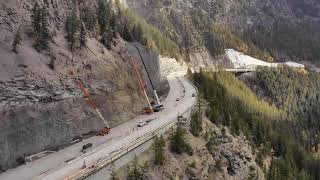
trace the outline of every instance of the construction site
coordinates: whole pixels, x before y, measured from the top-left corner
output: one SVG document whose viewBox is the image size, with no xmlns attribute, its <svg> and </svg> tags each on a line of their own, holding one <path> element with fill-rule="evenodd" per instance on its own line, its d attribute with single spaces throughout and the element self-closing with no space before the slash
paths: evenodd
<svg viewBox="0 0 320 180">
<path fill-rule="evenodd" d="M 132 116 L 124 117 L 125 109 L 118 109 L 117 112 L 107 113 L 106 109 L 110 109 L 119 108 L 114 101 L 114 96 L 105 96 L 101 97 L 93 88 L 98 89 L 94 83 L 94 79 L 90 79 L 90 76 L 84 76 L 79 69 L 68 69 L 65 80 L 67 80 L 77 96 L 70 99 L 68 106 L 75 108 L 79 106 L 80 101 L 82 111 L 86 112 L 91 116 L 90 121 L 86 120 L 87 124 L 76 124 L 80 121 L 75 122 L 63 120 L 77 130 L 77 132 L 73 131 L 63 132 L 63 136 L 69 133 L 69 137 L 65 138 L 63 144 L 57 142 L 55 147 L 51 141 L 50 146 L 41 148 L 37 147 L 37 143 L 41 143 L 38 138 L 48 138 L 44 141 L 52 140 L 53 136 L 43 136 L 42 132 L 30 130 L 24 134 L 26 137 L 20 137 L 20 132 L 16 135 L 20 138 L 28 139 L 37 138 L 29 148 L 26 144 L 22 145 L 28 149 L 24 151 L 22 156 L 17 153 L 19 160 L 14 163 L 21 163 L 13 165 L 17 168 L 5 170 L 0 176 L 0 179 L 82 179 L 98 172 L 104 167 L 118 159 L 122 162 L 129 162 L 135 152 L 142 152 L 142 147 L 148 148 L 153 137 L 166 131 L 176 124 L 177 116 L 182 117 L 184 113 L 188 117 L 192 106 L 196 102 L 194 86 L 184 79 L 185 68 L 181 68 L 181 72 L 176 68 L 181 66 L 172 58 L 172 64 L 168 63 L 169 59 L 162 60 L 162 65 L 158 56 L 149 53 L 141 46 L 137 43 L 125 44 L 126 52 L 122 49 L 116 52 L 131 78 L 126 87 L 127 91 L 131 89 L 130 97 L 138 96 L 132 103 L 135 108 Z M 70 117 L 72 113 L 76 117 L 80 117 L 74 110 L 64 111 Z M 95 57 L 99 57 L 98 52 L 91 48 L 87 50 Z M 46 133 L 53 131 L 59 131 L 59 128 L 48 125 L 53 128 L 46 129 Z M 58 101 L 53 103 L 61 106 Z M 119 114 L 116 118 L 112 115 Z M 119 78 L 116 75 L 111 78 Z M 59 127 L 64 126 L 60 122 Z M 62 134 L 57 132 L 51 132 L 51 133 Z M 35 152 L 29 154 L 24 152 Z M 121 160 L 122 156 L 126 161 Z M 103 68 L 108 68 L 103 64 Z M 110 103 L 110 107 L 105 105 Z M 65 98 L 59 101 L 65 101 Z M 28 137 L 32 135 L 36 135 L 33 137 Z M 93 68 L 90 72 L 94 72 Z M 121 105 L 125 104 L 121 101 Z M 79 128 L 83 130 L 79 132 Z M 28 151 L 32 148 L 33 151 Z"/>
<path fill-rule="evenodd" d="M 1 162 L 1 169 L 5 170 L 23 164 L 26 160 L 35 159 L 34 155 L 44 151 L 57 151 L 83 139 L 96 135 L 105 136 L 110 132 L 112 127 L 116 126 L 140 114 L 150 114 L 160 111 L 163 107 L 160 103 L 159 97 L 163 99 L 169 90 L 167 82 L 160 74 L 159 58 L 156 54 L 148 53 L 143 46 L 127 44 L 119 41 L 115 51 L 107 55 L 101 53 L 100 48 L 92 42 L 85 51 L 73 56 L 67 52 L 57 48 L 56 70 L 53 75 L 52 72 L 41 71 L 37 72 L 46 78 L 37 78 L 40 76 L 33 73 L 28 69 L 22 69 L 21 76 L 12 76 L 9 72 L 1 76 L 0 87 L 6 87 L 2 97 L 1 106 L 2 117 L 0 122 L 1 136 L 0 142 Z M 29 63 L 37 63 L 27 60 L 21 63 L 34 68 L 38 68 Z M 156 90 L 160 90 L 158 96 Z M 81 61 L 75 60 L 80 58 Z M 161 83 L 163 88 L 160 88 Z"/>
<path fill-rule="evenodd" d="M 30 7 L 35 6 L 34 1 L 19 1 L 1 2 L 1 10 L 4 6 L 1 16 L 0 43 L 0 53 L 1 57 L 0 72 L 0 111 L 1 115 L 0 120 L 0 173 L 54 154 L 72 145 L 77 144 L 91 137 L 104 137 L 113 132 L 112 128 L 120 125 L 139 115 L 146 115 L 151 116 L 155 113 L 160 112 L 164 107 L 160 102 L 167 97 L 169 90 L 169 84 L 166 77 L 161 74 L 158 54 L 149 50 L 142 43 L 137 43 L 132 34 L 130 42 L 119 36 L 114 38 L 112 46 L 106 49 L 94 32 L 87 32 L 86 46 L 79 49 L 70 49 L 69 43 L 66 37 L 65 27 L 66 19 L 71 7 L 87 7 L 96 8 L 96 3 L 79 1 L 76 6 L 70 1 L 57 1 L 50 3 L 40 0 L 38 5 L 48 8 L 47 20 L 50 30 L 53 34 L 47 50 L 40 52 L 33 46 L 34 40 L 27 33 L 30 27 L 32 17 Z M 20 29 L 23 43 L 19 44 L 19 51 L 13 52 L 11 48 L 11 40 L 15 38 L 12 33 Z M 90 149 L 92 142 L 88 142 L 78 151 Z M 13 7 L 12 14 L 6 14 L 7 10 L 5 7 Z M 2 24 L 3 20 L 9 23 Z"/>
</svg>

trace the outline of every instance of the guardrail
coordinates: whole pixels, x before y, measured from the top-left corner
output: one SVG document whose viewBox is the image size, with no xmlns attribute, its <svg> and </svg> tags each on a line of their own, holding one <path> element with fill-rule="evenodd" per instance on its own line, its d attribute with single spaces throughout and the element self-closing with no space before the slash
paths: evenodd
<svg viewBox="0 0 320 180">
<path fill-rule="evenodd" d="M 98 171 L 109 164 L 116 160 L 120 158 L 124 155 L 136 148 L 152 139 L 160 134 L 164 131 L 166 131 L 172 127 L 176 124 L 177 120 L 176 120 L 169 122 L 154 130 L 145 134 L 142 136 L 130 142 L 129 145 L 121 150 L 116 151 L 115 153 L 107 156 L 107 157 L 99 159 L 96 163 L 86 168 L 85 168 L 78 172 L 66 178 L 66 179 L 71 180 L 82 180 Z M 196 100 L 191 106 L 182 113 L 183 114 L 191 110 L 194 105 L 196 104 Z M 189 80 L 185 78 L 185 80 L 189 83 L 195 88 L 196 92 L 198 92 L 198 90 Z"/>
<path fill-rule="evenodd" d="M 170 128 L 175 125 L 176 121 L 172 121 L 174 122 L 170 122 L 158 128 L 152 132 L 149 132 L 135 140 L 129 143 L 130 145 L 116 153 L 116 154 L 109 155 L 108 157 L 100 159 L 96 164 L 82 170 L 81 172 L 71 176 L 66 179 L 73 179 L 78 180 L 83 179 L 98 171 L 107 165 L 114 161 L 118 159 L 132 150 L 136 148 L 153 138 L 161 132 L 162 130 Z M 189 110 L 188 108 L 187 112 Z"/>
<path fill-rule="evenodd" d="M 26 157 L 25 156 L 25 161 L 28 163 L 41 158 L 48 155 L 56 152 L 57 151 L 53 151 L 47 150 L 42 152 Z"/>
</svg>

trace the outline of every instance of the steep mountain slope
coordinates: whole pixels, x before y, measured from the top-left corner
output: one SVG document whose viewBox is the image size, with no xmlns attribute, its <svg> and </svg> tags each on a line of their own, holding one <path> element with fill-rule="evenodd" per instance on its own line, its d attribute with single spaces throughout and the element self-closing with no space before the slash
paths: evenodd
<svg viewBox="0 0 320 180">
<path fill-rule="evenodd" d="M 226 72 L 206 72 L 194 73 L 193 78 L 195 83 L 205 99 L 210 101 L 206 114 L 209 119 L 217 125 L 221 124 L 230 128 L 232 132 L 236 134 L 243 133 L 249 140 L 256 151 L 256 161 L 265 173 L 265 178 L 270 180 L 281 179 L 291 180 L 310 179 L 315 180 L 320 178 L 320 160 L 313 157 L 313 151 L 317 152 L 319 143 L 318 139 L 319 125 L 317 118 L 320 111 L 314 110 L 319 108 L 319 103 L 316 103 L 318 98 L 317 96 L 319 79 L 318 74 L 303 75 L 299 76 L 303 71 L 292 70 L 288 69 L 269 70 L 266 68 L 260 72 L 257 72 L 257 82 L 250 85 L 260 90 L 262 86 L 268 101 L 258 98 L 256 94 L 243 83 L 231 74 Z M 303 81 L 303 83 L 298 84 L 299 81 Z"/>
<path fill-rule="evenodd" d="M 127 52 L 135 58 L 136 63 L 143 69 L 137 49 L 119 37 L 115 38 L 113 44 L 110 49 L 105 48 L 98 40 L 96 33 L 87 31 L 87 47 L 78 48 L 71 52 L 68 42 L 65 38 L 67 34 L 65 30 L 66 15 L 74 8 L 79 14 L 81 8 L 88 7 L 94 10 L 97 6 L 97 1 L 46 1 L 38 1 L 39 5 L 46 7 L 48 11 L 48 25 L 51 38 L 48 49 L 40 52 L 33 47 L 36 39 L 31 34 L 32 29 L 30 15 L 36 1 L 31 0 L 13 1 L 5 0 L 0 2 L 0 114 L 0 171 L 20 164 L 23 157 L 49 149 L 55 150 L 70 143 L 74 139 L 93 131 L 99 131 L 104 125 L 90 105 L 84 97 L 82 92 L 74 80 L 79 78 L 92 96 L 97 106 L 112 126 L 119 124 L 137 115 L 145 104 L 142 93 L 137 82 L 137 78 L 128 59 L 120 56 Z M 142 46 L 138 45 L 146 62 L 145 63 L 151 73 L 151 77 L 157 89 L 160 83 L 159 59 L 157 55 L 147 50 Z M 12 51 L 12 45 L 19 30 L 21 35 L 21 42 L 17 47 L 17 53 Z M 153 92 L 144 70 L 143 73 L 148 92 Z"/>
<path fill-rule="evenodd" d="M 179 1 L 155 0 L 145 1 L 134 0 L 126 2 L 130 8 L 145 18 L 151 23 L 163 30 L 168 36 L 180 45 L 182 50 L 190 55 L 190 59 L 194 65 L 198 65 L 215 64 L 210 61 L 216 56 L 223 53 L 224 48 L 232 48 L 247 54 L 252 55 L 260 59 L 271 61 L 274 59 L 278 61 L 291 60 L 319 62 L 320 56 L 318 51 L 320 35 L 320 5 L 319 1 L 313 0 L 308 1 L 306 0 L 281 0 L 277 1 L 263 0 L 243 0 L 239 1 L 219 0 L 193 0 Z"/>
<path fill-rule="evenodd" d="M 195 137 L 189 132 L 185 135 L 193 150 L 193 155 L 191 156 L 185 153 L 183 154 L 177 154 L 170 151 L 170 144 L 171 134 L 166 136 L 165 137 L 165 148 L 164 152 L 165 160 L 163 165 L 155 165 L 155 158 L 154 147 L 149 149 L 138 157 L 137 160 L 140 165 L 146 164 L 144 176 L 149 180 L 164 179 L 190 179 L 201 180 L 206 179 L 215 180 L 224 179 L 228 180 L 235 179 L 254 179 L 261 180 L 265 179 L 262 171 L 255 161 L 255 153 L 248 141 L 243 135 L 237 136 L 232 135 L 229 130 L 225 127 L 222 130 L 204 117 L 203 124 L 204 130 L 199 137 Z M 130 171 L 128 173 L 128 167 L 134 168 L 136 162 L 134 161 L 126 167 L 123 167 L 113 174 L 120 179 L 126 179 Z M 207 143 L 214 138 L 214 145 L 210 151 L 207 147 Z"/>
</svg>

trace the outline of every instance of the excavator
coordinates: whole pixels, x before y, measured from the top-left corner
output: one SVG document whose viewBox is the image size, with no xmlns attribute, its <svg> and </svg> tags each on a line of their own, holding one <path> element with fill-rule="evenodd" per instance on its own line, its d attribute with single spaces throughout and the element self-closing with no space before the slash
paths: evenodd
<svg viewBox="0 0 320 180">
<path fill-rule="evenodd" d="M 124 59 L 128 59 L 130 64 L 133 69 L 133 71 L 135 74 L 137 78 L 138 84 L 145 97 L 148 104 L 147 106 L 143 108 L 142 114 L 147 114 L 149 115 L 153 113 L 154 111 L 146 91 L 145 87 L 145 83 L 140 69 L 136 62 L 134 61 L 132 56 L 130 56 L 128 52 L 124 52 L 124 54 L 120 54 L 120 56 Z"/>
<path fill-rule="evenodd" d="M 148 106 L 144 107 L 142 113 L 143 114 L 151 115 L 152 113 L 161 111 L 163 107 L 163 105 L 161 105 L 157 94 L 155 90 L 154 91 L 156 99 L 156 102 L 152 101 L 150 101 L 148 96 L 146 92 L 144 79 L 143 77 L 140 69 L 136 62 L 134 61 L 132 56 L 131 56 L 127 53 L 126 52 L 127 58 L 128 58 L 131 65 L 134 70 L 135 73 L 138 79 L 138 81 L 139 85 L 145 96 L 148 103 Z M 149 78 L 151 77 L 148 74 Z M 154 89 L 153 83 L 152 86 Z"/>
<path fill-rule="evenodd" d="M 140 50 L 136 44 L 134 44 L 134 46 L 138 52 L 139 56 L 147 75 L 153 90 L 154 96 L 156 100 L 156 104 L 155 108 L 152 108 L 158 110 L 160 111 L 164 106 L 161 103 L 158 96 L 157 92 L 153 83 L 150 76 L 149 72 L 147 68 L 144 60 Z M 129 30 L 129 34 L 131 39 L 132 40 L 137 43 L 138 42 L 130 31 Z"/>
</svg>

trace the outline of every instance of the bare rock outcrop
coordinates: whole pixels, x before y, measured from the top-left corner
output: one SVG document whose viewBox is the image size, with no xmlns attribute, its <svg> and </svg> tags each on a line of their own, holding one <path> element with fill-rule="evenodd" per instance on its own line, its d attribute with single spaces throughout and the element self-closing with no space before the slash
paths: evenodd
<svg viewBox="0 0 320 180">
<path fill-rule="evenodd" d="M 49 50 L 38 52 L 33 46 L 34 40 L 30 35 L 31 27 L 30 12 L 35 1 L 31 0 L 5 0 L 0 2 L 0 125 L 0 170 L 14 167 L 20 163 L 19 158 L 50 149 L 56 150 L 68 145 L 74 138 L 102 129 L 104 125 L 88 102 L 84 97 L 79 85 L 75 83 L 75 79 L 80 80 L 94 100 L 97 106 L 112 126 L 126 121 L 139 114 L 145 103 L 142 98 L 142 93 L 137 82 L 137 78 L 128 59 L 121 58 L 120 54 L 128 51 L 140 67 L 145 79 L 148 92 L 152 93 L 152 90 L 138 53 L 133 46 L 120 38 L 116 38 L 114 44 L 111 49 L 107 49 L 95 38 L 94 34 L 88 32 L 87 47 L 75 50 L 71 52 L 66 39 L 65 24 L 66 14 L 73 8 L 84 6 L 95 8 L 97 1 L 54 0 L 56 1 L 38 0 L 40 4 L 46 6 L 50 12 L 48 17 L 51 40 L 49 44 Z M 159 59 L 157 55 L 146 50 L 143 46 L 139 45 L 147 68 L 156 87 L 161 83 L 160 74 Z M 17 49 L 17 53 L 12 52 L 12 43 L 18 27 L 20 27 L 22 40 Z"/>
</svg>

